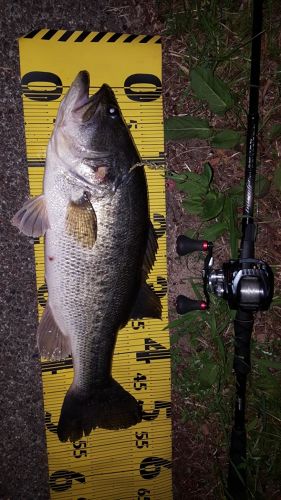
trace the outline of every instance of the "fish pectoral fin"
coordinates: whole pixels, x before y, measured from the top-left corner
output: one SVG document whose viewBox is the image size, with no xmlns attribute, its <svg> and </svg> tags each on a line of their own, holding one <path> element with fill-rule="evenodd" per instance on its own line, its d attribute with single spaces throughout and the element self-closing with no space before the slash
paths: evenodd
<svg viewBox="0 0 281 500">
<path fill-rule="evenodd" d="M 15 226 L 24 234 L 28 236 L 36 237 L 43 236 L 47 230 L 50 226 L 49 224 L 46 206 L 45 197 L 44 195 L 40 195 L 32 198 L 25 202 L 21 209 L 16 213 L 11 222 Z"/>
<path fill-rule="evenodd" d="M 55 320 L 50 306 L 48 302 L 47 303 L 44 312 L 38 327 L 37 334 L 37 342 L 38 346 L 41 356 L 47 359 L 56 360 L 60 360 L 68 357 L 71 353 L 71 346 L 69 338 L 62 333 Z"/>
<path fill-rule="evenodd" d="M 83 196 L 82 199 L 75 202 L 71 201 L 68 206 L 66 218 L 66 229 L 69 235 L 73 237 L 82 247 L 87 248 L 91 248 L 93 247 L 97 237 L 97 220 L 95 211 L 87 196 Z"/>
<path fill-rule="evenodd" d="M 151 221 L 149 223 L 148 235 L 146 251 L 144 256 L 143 265 L 143 274 L 145 278 L 147 277 L 153 266 L 155 262 L 156 258 L 156 254 L 158 249 L 158 245 L 157 238 L 155 230 Z"/>
<path fill-rule="evenodd" d="M 130 319 L 137 319 L 146 317 L 149 318 L 154 318 L 161 319 L 162 313 L 162 307 L 160 299 L 152 289 L 146 282 L 143 282 L 139 291 L 134 305 L 130 314 Z"/>
</svg>

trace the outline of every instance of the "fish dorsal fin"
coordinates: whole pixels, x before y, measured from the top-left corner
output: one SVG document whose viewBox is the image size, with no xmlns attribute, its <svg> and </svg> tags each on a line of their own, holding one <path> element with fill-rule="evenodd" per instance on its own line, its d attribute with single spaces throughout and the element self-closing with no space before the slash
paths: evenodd
<svg viewBox="0 0 281 500">
<path fill-rule="evenodd" d="M 156 233 L 151 221 L 149 223 L 148 235 L 146 251 L 144 256 L 143 265 L 143 276 L 145 280 L 154 265 L 156 258 L 156 254 L 158 249 L 158 245 Z"/>
<path fill-rule="evenodd" d="M 56 360 L 60 360 L 67 357 L 71 354 L 71 346 L 69 338 L 62 333 L 55 320 L 50 306 L 48 301 L 47 303 L 44 312 L 38 327 L 37 334 L 37 340 L 38 346 L 41 356 L 47 359 Z"/>
<path fill-rule="evenodd" d="M 87 248 L 91 248 L 93 247 L 97 237 L 97 220 L 96 215 L 94 209 L 87 196 L 83 196 L 81 199 L 75 202 L 71 201 L 68 206 L 66 218 L 66 229 L 69 235 L 73 237 L 82 247 Z"/>
<path fill-rule="evenodd" d="M 24 234 L 28 236 L 35 237 L 43 236 L 47 230 L 50 226 L 49 224 L 46 206 L 45 197 L 44 195 L 40 195 L 32 198 L 25 202 L 21 209 L 16 213 L 11 222 L 15 226 Z"/>
</svg>

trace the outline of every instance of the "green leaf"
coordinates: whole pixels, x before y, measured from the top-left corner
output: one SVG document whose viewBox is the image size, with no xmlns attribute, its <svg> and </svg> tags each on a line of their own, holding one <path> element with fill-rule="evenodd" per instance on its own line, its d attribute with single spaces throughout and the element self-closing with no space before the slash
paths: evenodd
<svg viewBox="0 0 281 500">
<path fill-rule="evenodd" d="M 225 197 L 222 193 L 218 193 L 214 191 L 210 191 L 206 196 L 203 206 L 203 208 L 202 215 L 205 220 L 209 220 L 214 218 L 217 217 L 222 210 L 223 209 Z"/>
<path fill-rule="evenodd" d="M 202 183 L 194 181 L 187 179 L 188 180 L 183 183 L 177 183 L 177 185 L 178 189 L 184 192 L 189 194 L 191 196 L 203 196 L 207 193 L 207 189 Z"/>
<path fill-rule="evenodd" d="M 243 204 L 244 192 L 244 183 L 242 180 L 240 183 L 233 186 L 229 189 L 226 192 L 226 196 L 229 197 L 233 198 L 233 200 L 237 202 L 238 205 L 242 205 Z"/>
<path fill-rule="evenodd" d="M 281 136 L 281 124 L 274 124 L 271 128 L 271 129 L 269 133 L 269 138 L 273 140 Z"/>
<path fill-rule="evenodd" d="M 202 215 L 203 209 L 202 202 L 202 198 L 200 197 L 193 197 L 184 201 L 183 200 L 183 205 L 186 211 L 192 214 L 198 215 Z"/>
<path fill-rule="evenodd" d="M 212 168 L 209 163 L 205 163 L 203 168 L 203 172 L 202 177 L 204 177 L 206 180 L 208 184 L 207 184 L 208 186 L 211 182 L 213 176 L 213 172 Z"/>
<path fill-rule="evenodd" d="M 172 172 L 167 174 L 167 178 L 172 179 L 176 181 L 182 181 L 182 182 L 186 181 L 187 177 L 187 174 L 182 173 L 178 173 Z"/>
<path fill-rule="evenodd" d="M 200 370 L 199 369 L 198 376 L 199 380 L 203 386 L 208 387 L 212 386 L 216 381 L 219 373 L 219 368 L 217 364 L 209 362 L 210 363 L 206 363 L 204 367 Z"/>
<path fill-rule="evenodd" d="M 204 173 L 199 174 L 192 172 L 188 172 L 188 179 L 196 182 L 207 188 L 208 188 L 210 182 L 209 180 L 209 176 Z"/>
<path fill-rule="evenodd" d="M 218 133 L 211 138 L 211 144 L 214 148 L 218 148 L 231 149 L 233 148 L 240 143 L 241 139 L 240 133 L 236 131 L 230 129 L 226 129 L 226 130 L 219 131 Z"/>
<path fill-rule="evenodd" d="M 209 164 L 205 164 L 203 172 L 199 174 L 193 172 L 189 172 L 184 176 L 173 176 L 172 178 L 176 180 L 176 182 L 178 189 L 189 194 L 191 196 L 204 196 L 208 191 L 212 176 L 212 170 Z"/>
<path fill-rule="evenodd" d="M 276 188 L 280 191 L 281 191 L 281 165 L 278 165 L 275 170 L 273 179 L 273 183 Z"/>
<path fill-rule="evenodd" d="M 196 138 L 203 139 L 208 139 L 212 135 L 212 131 L 207 120 L 185 115 L 187 116 L 178 116 L 170 117 L 165 120 L 164 124 L 165 136 L 165 140 L 176 140 Z"/>
<path fill-rule="evenodd" d="M 178 328 L 180 326 L 184 325 L 188 320 L 188 316 L 185 314 L 180 318 L 170 322 L 167 326 L 165 326 L 164 330 L 174 328 Z"/>
<path fill-rule="evenodd" d="M 207 67 L 200 66 L 190 71 L 191 86 L 194 93 L 197 98 L 203 100 L 207 100 L 210 110 L 218 114 L 223 114 L 234 105 L 234 101 L 228 88 L 224 82 L 214 75 L 214 73 Z"/>
<path fill-rule="evenodd" d="M 269 192 L 271 183 L 270 182 L 265 176 L 259 175 L 256 177 L 255 186 L 255 194 L 257 198 L 261 198 L 263 197 Z"/>
<path fill-rule="evenodd" d="M 220 237 L 227 229 L 227 226 L 225 222 L 218 222 L 216 223 L 211 225 L 207 227 L 204 231 L 202 235 L 202 238 L 207 240 L 209 241 L 213 241 Z"/>
</svg>

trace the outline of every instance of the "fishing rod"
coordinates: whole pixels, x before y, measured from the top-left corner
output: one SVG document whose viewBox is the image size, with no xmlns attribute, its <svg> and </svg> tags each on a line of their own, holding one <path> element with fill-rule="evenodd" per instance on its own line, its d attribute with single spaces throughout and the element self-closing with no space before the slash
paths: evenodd
<svg viewBox="0 0 281 500">
<path fill-rule="evenodd" d="M 266 262 L 255 258 L 256 226 L 254 222 L 254 202 L 256 171 L 256 161 L 258 140 L 257 136 L 259 117 L 258 109 L 259 101 L 260 66 L 262 26 L 262 0 L 253 0 L 252 19 L 252 33 L 251 66 L 248 121 L 244 186 L 244 201 L 242 221 L 242 232 L 239 255 L 238 259 L 232 259 L 222 264 L 222 269 L 213 270 L 213 243 L 203 240 L 193 240 L 181 234 L 177 239 L 176 247 L 178 254 L 183 256 L 195 251 L 206 251 L 203 273 L 203 288 L 206 301 L 194 300 L 182 295 L 178 296 L 176 302 L 177 313 L 184 314 L 193 310 L 205 310 L 209 308 L 209 292 L 213 293 L 218 297 L 226 299 L 231 309 L 237 310 L 234 322 L 234 355 L 233 368 L 236 378 L 236 392 L 234 420 L 230 441 L 229 464 L 227 487 L 228 498 L 235 500 L 243 500 L 247 498 L 246 443 L 245 410 L 247 377 L 251 370 L 250 349 L 251 337 L 253 329 L 255 312 L 268 309 L 272 301 L 274 286 L 274 280 L 272 270 Z"/>
</svg>

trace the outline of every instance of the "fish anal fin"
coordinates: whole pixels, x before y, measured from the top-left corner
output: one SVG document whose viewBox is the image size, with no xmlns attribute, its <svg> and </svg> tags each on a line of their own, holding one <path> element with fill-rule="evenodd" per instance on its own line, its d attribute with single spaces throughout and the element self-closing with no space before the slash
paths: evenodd
<svg viewBox="0 0 281 500">
<path fill-rule="evenodd" d="M 86 196 L 83 196 L 83 198 L 76 202 L 71 201 L 68 206 L 66 218 L 66 229 L 69 235 L 71 235 L 82 247 L 87 248 L 92 248 L 96 240 L 97 234 L 97 220 L 95 212 L 90 202 Z"/>
<path fill-rule="evenodd" d="M 157 236 L 154 228 L 151 222 L 151 220 L 149 223 L 148 234 L 146 250 L 144 257 L 143 264 L 143 274 L 145 278 L 147 277 L 152 268 L 154 264 L 156 259 L 156 255 L 158 247 Z"/>
<path fill-rule="evenodd" d="M 162 307 L 160 299 L 152 289 L 146 282 L 143 282 L 137 295 L 135 303 L 130 314 L 130 319 L 138 319 L 146 317 L 151 318 L 161 319 L 162 315 Z"/>
<path fill-rule="evenodd" d="M 44 312 L 38 327 L 37 334 L 37 340 L 38 346 L 41 356 L 47 359 L 56 360 L 60 360 L 68 357 L 71 353 L 71 346 L 69 338 L 62 333 L 55 320 L 50 306 L 48 301 L 47 303 Z"/>
<path fill-rule="evenodd" d="M 28 236 L 35 237 L 43 236 L 47 230 L 50 226 L 49 224 L 46 206 L 45 197 L 44 195 L 40 195 L 32 198 L 26 201 L 23 205 L 21 209 L 16 213 L 11 221 L 12 225 L 16 226 L 22 233 Z"/>
</svg>

